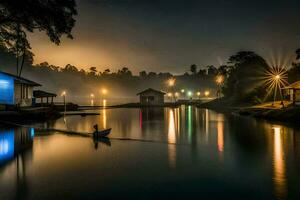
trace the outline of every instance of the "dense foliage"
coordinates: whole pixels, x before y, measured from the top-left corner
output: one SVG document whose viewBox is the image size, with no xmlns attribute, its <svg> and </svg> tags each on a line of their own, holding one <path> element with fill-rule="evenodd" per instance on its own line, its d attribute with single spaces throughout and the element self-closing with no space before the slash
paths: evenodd
<svg viewBox="0 0 300 200">
<path fill-rule="evenodd" d="M 0 0 L 0 45 L 14 53 L 17 60 L 17 74 L 21 75 L 23 65 L 26 57 L 31 60 L 33 55 L 30 51 L 30 45 L 27 39 L 26 32 L 33 32 L 34 30 L 43 31 L 49 36 L 50 40 L 56 44 L 60 44 L 60 39 L 62 35 L 66 35 L 68 38 L 72 38 L 71 32 L 75 22 L 74 16 L 77 14 L 75 0 L 4 0 Z"/>
</svg>

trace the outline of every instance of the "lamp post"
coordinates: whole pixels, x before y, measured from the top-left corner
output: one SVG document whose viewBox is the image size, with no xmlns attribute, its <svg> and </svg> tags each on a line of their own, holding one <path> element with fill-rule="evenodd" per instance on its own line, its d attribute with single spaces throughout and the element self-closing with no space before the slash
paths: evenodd
<svg viewBox="0 0 300 200">
<path fill-rule="evenodd" d="M 170 98 L 171 102 L 172 100 L 173 94 L 170 92 L 166 95 Z"/>
<path fill-rule="evenodd" d="M 191 101 L 192 99 L 192 95 L 193 95 L 192 91 L 188 91 L 188 93 L 187 94 L 190 99 Z"/>
<path fill-rule="evenodd" d="M 90 94 L 91 102 L 91 106 L 94 106 L 94 94 L 92 93 Z"/>
<path fill-rule="evenodd" d="M 207 97 L 211 94 L 210 93 L 207 89 L 204 93 L 205 97 Z"/>
<path fill-rule="evenodd" d="M 200 99 L 201 91 L 200 93 L 198 90 L 197 95 L 200 101 Z"/>
<path fill-rule="evenodd" d="M 273 77 L 275 84 L 276 85 L 278 85 L 279 89 L 280 90 L 281 90 L 280 85 L 281 84 L 278 84 L 280 80 L 281 76 L 278 74 Z M 276 100 L 277 88 L 276 86 L 274 89 L 274 90 L 273 104 L 272 105 L 274 106 Z"/>
<path fill-rule="evenodd" d="M 179 96 L 179 92 L 175 92 L 174 94 L 175 102 L 176 102 Z"/>
<path fill-rule="evenodd" d="M 217 96 L 217 98 L 220 98 L 221 96 L 221 85 L 223 84 L 224 80 L 224 76 L 222 75 L 218 75 L 216 78 L 216 82 L 218 87 Z"/>
<path fill-rule="evenodd" d="M 64 116 L 66 112 L 66 91 L 63 91 L 61 95 L 63 97 L 64 109 Z"/>
<path fill-rule="evenodd" d="M 168 85 L 171 89 L 171 92 L 174 93 L 174 87 L 176 79 L 174 78 L 170 78 L 168 81 Z M 175 102 L 175 97 L 172 95 L 174 99 Z"/>
</svg>

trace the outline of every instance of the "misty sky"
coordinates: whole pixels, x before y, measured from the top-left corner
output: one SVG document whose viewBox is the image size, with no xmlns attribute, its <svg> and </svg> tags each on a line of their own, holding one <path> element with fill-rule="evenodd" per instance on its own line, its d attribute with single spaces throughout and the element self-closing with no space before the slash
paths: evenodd
<svg viewBox="0 0 300 200">
<path fill-rule="evenodd" d="M 252 50 L 262 55 L 268 60 L 289 60 L 296 48 L 300 48 L 300 0 L 200 0 L 196 1 L 178 0 L 77 0 L 79 14 L 76 25 L 73 31 L 74 40 L 64 39 L 60 46 L 53 45 L 44 34 L 35 34 L 30 36 L 36 63 L 47 61 L 52 64 L 63 66 L 69 63 L 81 68 L 87 68 L 91 66 L 95 66 L 102 70 L 109 68 L 114 70 L 126 66 L 136 73 L 142 70 L 153 71 L 169 71 L 173 73 L 181 73 L 188 70 L 190 65 L 194 63 L 199 66 L 224 64 L 229 56 L 240 50 Z"/>
</svg>

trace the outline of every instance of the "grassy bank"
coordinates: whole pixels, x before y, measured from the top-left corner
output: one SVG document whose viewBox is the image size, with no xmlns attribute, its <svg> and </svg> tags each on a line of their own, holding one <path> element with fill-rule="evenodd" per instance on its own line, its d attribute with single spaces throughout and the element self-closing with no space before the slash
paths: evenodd
<svg viewBox="0 0 300 200">
<path fill-rule="evenodd" d="M 230 99 L 226 99 L 222 98 L 223 99 L 217 99 L 210 102 L 205 103 L 198 105 L 198 107 L 207 108 L 218 111 L 223 112 L 229 112 L 241 115 L 264 119 L 281 122 L 298 123 L 300 122 L 300 107 L 296 107 L 292 106 L 289 102 L 284 102 L 284 107 L 282 106 L 280 101 L 276 102 L 273 106 L 272 103 L 266 103 L 258 105 L 240 104 L 234 103 Z"/>
<path fill-rule="evenodd" d="M 285 122 L 294 123 L 299 123 L 300 121 L 300 107 L 295 107 L 289 106 L 291 107 L 288 107 L 280 109 L 275 109 L 259 108 L 255 107 L 249 108 L 244 108 L 239 110 L 238 112 L 241 116 L 242 115 L 252 116 L 256 118 L 260 118 L 275 121 Z"/>
</svg>

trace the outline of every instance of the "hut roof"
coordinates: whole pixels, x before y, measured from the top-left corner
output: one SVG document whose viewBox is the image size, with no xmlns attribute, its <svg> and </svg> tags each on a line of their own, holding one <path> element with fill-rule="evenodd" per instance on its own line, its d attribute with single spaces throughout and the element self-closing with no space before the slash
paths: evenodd
<svg viewBox="0 0 300 200">
<path fill-rule="evenodd" d="M 26 85 L 35 86 L 41 86 L 41 84 L 35 82 L 28 79 L 23 78 L 15 75 L 11 74 L 1 71 L 0 70 L 0 74 L 4 74 L 4 75 L 12 77 L 17 83 L 26 84 Z"/>
<path fill-rule="evenodd" d="M 53 93 L 46 92 L 41 90 L 35 90 L 34 92 L 33 90 L 33 95 L 35 98 L 50 97 L 56 97 L 57 95 Z"/>
<path fill-rule="evenodd" d="M 166 93 L 161 91 L 150 88 L 147 89 L 136 94 L 139 95 L 150 92 L 155 92 L 156 93 L 165 95 Z"/>
<path fill-rule="evenodd" d="M 284 89 L 300 89 L 300 81 L 297 81 L 283 88 Z"/>
</svg>

